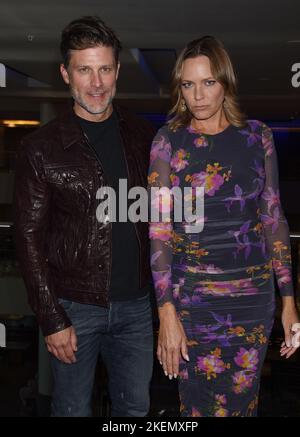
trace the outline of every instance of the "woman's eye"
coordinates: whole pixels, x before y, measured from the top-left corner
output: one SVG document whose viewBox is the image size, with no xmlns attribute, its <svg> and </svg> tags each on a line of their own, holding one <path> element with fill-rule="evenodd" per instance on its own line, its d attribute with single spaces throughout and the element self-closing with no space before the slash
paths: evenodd
<svg viewBox="0 0 300 437">
<path fill-rule="evenodd" d="M 206 83 L 206 85 L 210 86 L 215 84 L 217 82 L 214 80 L 207 80 Z"/>
<path fill-rule="evenodd" d="M 182 83 L 182 87 L 185 88 L 190 88 L 192 84 L 190 83 Z"/>
</svg>

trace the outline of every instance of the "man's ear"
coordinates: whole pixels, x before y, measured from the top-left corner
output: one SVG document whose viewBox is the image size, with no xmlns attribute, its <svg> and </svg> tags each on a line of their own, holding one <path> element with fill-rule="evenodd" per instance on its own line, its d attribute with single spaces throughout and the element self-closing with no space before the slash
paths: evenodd
<svg viewBox="0 0 300 437">
<path fill-rule="evenodd" d="M 69 75 L 66 68 L 65 68 L 64 64 L 60 64 L 60 72 L 65 83 L 68 85 L 70 84 Z"/>
<path fill-rule="evenodd" d="M 120 62 L 119 61 L 117 65 L 116 76 L 116 81 L 118 78 L 120 66 Z"/>
</svg>

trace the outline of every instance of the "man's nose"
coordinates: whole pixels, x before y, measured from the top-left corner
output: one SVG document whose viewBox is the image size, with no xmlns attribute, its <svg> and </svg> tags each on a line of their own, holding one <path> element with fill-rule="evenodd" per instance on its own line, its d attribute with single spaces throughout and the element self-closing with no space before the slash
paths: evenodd
<svg viewBox="0 0 300 437">
<path fill-rule="evenodd" d="M 92 86 L 97 87 L 97 88 L 102 86 L 103 84 L 103 82 L 102 77 L 100 72 L 94 72 L 92 73 L 91 84 Z"/>
</svg>

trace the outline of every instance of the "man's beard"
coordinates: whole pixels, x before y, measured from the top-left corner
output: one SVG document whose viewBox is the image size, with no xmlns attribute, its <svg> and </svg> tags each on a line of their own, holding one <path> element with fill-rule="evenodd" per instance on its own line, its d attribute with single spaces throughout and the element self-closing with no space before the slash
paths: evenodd
<svg viewBox="0 0 300 437">
<path fill-rule="evenodd" d="M 107 111 L 108 107 L 111 105 L 114 96 L 111 93 L 107 101 L 103 102 L 100 106 L 99 108 L 93 108 L 91 104 L 85 102 L 84 98 L 82 97 L 72 90 L 72 96 L 75 102 L 82 108 L 92 115 L 98 115 L 103 113 Z"/>
</svg>

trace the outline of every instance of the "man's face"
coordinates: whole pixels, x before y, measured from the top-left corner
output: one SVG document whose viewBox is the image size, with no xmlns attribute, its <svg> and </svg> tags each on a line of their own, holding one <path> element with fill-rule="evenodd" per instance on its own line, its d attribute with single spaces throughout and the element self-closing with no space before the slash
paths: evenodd
<svg viewBox="0 0 300 437">
<path fill-rule="evenodd" d="M 112 101 L 116 92 L 116 83 L 120 64 L 116 65 L 113 48 L 104 46 L 95 46 L 95 47 L 79 50 L 71 50 L 69 64 L 67 68 L 63 65 L 60 66 L 60 70 L 65 83 L 69 85 L 71 93 L 75 103 L 74 108 L 75 113 L 82 118 L 91 121 L 102 121 L 108 118 L 112 112 Z"/>
</svg>

